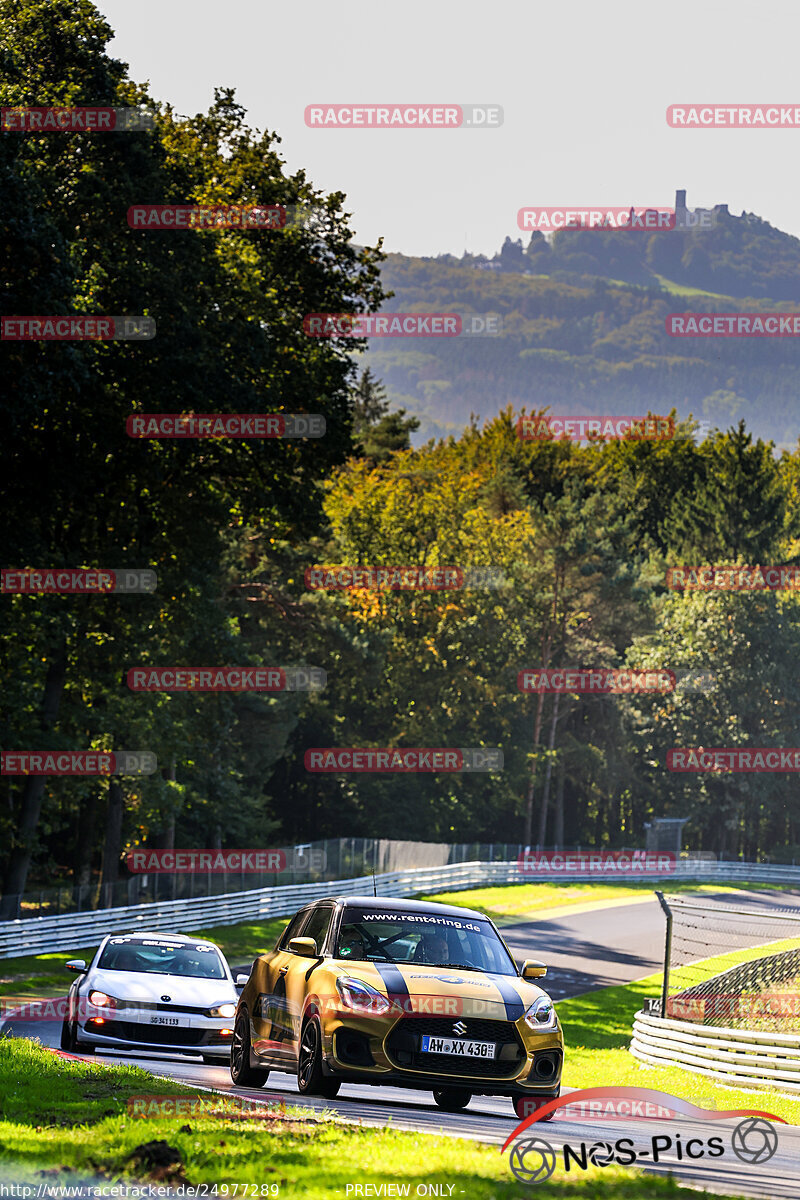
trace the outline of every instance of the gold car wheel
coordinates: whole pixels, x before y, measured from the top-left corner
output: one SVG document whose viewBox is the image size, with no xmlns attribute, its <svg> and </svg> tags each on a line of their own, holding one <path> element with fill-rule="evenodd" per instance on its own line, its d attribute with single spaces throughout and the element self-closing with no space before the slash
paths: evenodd
<svg viewBox="0 0 800 1200">
<path fill-rule="evenodd" d="M 239 1086 L 262 1086 L 267 1081 L 269 1074 L 269 1069 L 253 1068 L 250 1064 L 250 1043 L 249 1018 L 246 1012 L 240 1012 L 236 1020 L 231 1051 L 230 1073 L 233 1083 Z"/>
<path fill-rule="evenodd" d="M 312 1020 L 306 1024 L 304 1031 L 300 1049 L 298 1068 L 298 1086 L 301 1091 L 306 1091 L 313 1080 L 318 1044 L 317 1024 Z"/>
<path fill-rule="evenodd" d="M 297 1081 L 299 1091 L 303 1094 L 332 1099 L 337 1095 L 342 1081 L 324 1075 L 322 1071 L 321 1027 L 317 1018 L 312 1016 L 303 1027 L 298 1058 Z"/>
</svg>

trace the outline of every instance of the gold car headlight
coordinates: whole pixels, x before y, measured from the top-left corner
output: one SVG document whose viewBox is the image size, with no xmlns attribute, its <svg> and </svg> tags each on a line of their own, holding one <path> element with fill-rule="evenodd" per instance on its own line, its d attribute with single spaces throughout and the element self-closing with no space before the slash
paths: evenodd
<svg viewBox="0 0 800 1200">
<path fill-rule="evenodd" d="M 208 1010 L 210 1016 L 214 1017 L 229 1018 L 234 1016 L 236 1009 L 236 1004 L 232 1003 L 226 1003 L 212 1008 Z"/>
<path fill-rule="evenodd" d="M 336 978 L 336 987 L 345 1006 L 355 1012 L 368 1012 L 373 1015 L 381 1015 L 390 1011 L 391 1005 L 389 1001 L 374 988 L 363 981 L 349 977 Z"/>
<path fill-rule="evenodd" d="M 544 1031 L 551 1030 L 557 1027 L 557 1017 L 553 1003 L 549 996 L 543 995 L 536 999 L 526 1012 L 524 1018 L 527 1025 L 532 1029 L 538 1031 Z"/>
</svg>

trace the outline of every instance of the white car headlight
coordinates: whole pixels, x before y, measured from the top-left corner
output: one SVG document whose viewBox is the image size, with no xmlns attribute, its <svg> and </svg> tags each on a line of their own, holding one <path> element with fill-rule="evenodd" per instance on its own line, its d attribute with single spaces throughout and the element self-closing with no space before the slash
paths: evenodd
<svg viewBox="0 0 800 1200">
<path fill-rule="evenodd" d="M 526 1012 L 524 1019 L 530 1028 L 538 1031 L 554 1029 L 557 1025 L 557 1018 L 553 1003 L 549 996 L 543 995 L 536 999 Z"/>
<path fill-rule="evenodd" d="M 236 1003 L 226 1003 L 209 1009 L 209 1015 L 213 1017 L 230 1018 L 234 1016 L 236 1009 Z"/>
<path fill-rule="evenodd" d="M 89 994 L 89 1002 L 96 1007 L 103 1008 L 113 1009 L 117 1007 L 119 1002 L 113 997 L 99 990 L 92 990 Z"/>
<path fill-rule="evenodd" d="M 341 998 L 346 1006 L 356 1012 L 368 1012 L 374 1015 L 383 1015 L 391 1009 L 391 1003 L 375 989 L 365 982 L 360 980 L 348 977 L 336 978 L 336 985 Z"/>
</svg>

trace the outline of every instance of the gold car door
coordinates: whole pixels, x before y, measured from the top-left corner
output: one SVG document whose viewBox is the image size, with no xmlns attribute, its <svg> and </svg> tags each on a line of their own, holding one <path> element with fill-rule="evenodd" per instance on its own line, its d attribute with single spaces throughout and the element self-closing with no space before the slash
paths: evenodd
<svg viewBox="0 0 800 1200">
<path fill-rule="evenodd" d="M 254 1037 L 253 1045 L 258 1055 L 274 1066 L 291 1064 L 293 1060 L 294 1026 L 287 1006 L 285 977 L 296 956 L 285 950 L 278 949 L 262 960 L 258 974 L 259 995 L 253 1016 Z"/>
</svg>

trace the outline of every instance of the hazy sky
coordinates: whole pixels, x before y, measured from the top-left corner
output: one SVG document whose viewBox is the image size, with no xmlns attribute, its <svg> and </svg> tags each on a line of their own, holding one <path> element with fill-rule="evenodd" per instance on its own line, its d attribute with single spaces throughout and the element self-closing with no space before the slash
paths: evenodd
<svg viewBox="0 0 800 1200">
<path fill-rule="evenodd" d="M 658 5 L 644 1 L 538 0 L 409 0 L 393 6 L 387 0 L 283 3 L 272 0 L 96 0 L 117 34 L 109 52 L 129 63 L 133 78 L 150 81 L 151 93 L 187 116 L 208 108 L 215 85 L 234 87 L 252 125 L 278 132 L 289 172 L 303 166 L 314 186 L 345 192 L 357 241 L 371 244 L 383 234 L 387 249 L 412 254 L 495 252 L 507 235 L 518 238 L 517 211 L 522 206 L 671 205 L 676 187 L 687 188 L 688 206 L 728 202 L 731 212 L 752 211 L 788 232 L 800 235 L 798 193 L 800 130 L 669 129 L 664 112 L 670 103 L 800 103 L 797 53 L 800 12 L 795 0 L 706 0 Z M 397 102 L 498 103 L 505 111 L 500 129 L 310 129 L 303 123 L 306 104 Z"/>
</svg>

